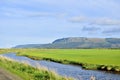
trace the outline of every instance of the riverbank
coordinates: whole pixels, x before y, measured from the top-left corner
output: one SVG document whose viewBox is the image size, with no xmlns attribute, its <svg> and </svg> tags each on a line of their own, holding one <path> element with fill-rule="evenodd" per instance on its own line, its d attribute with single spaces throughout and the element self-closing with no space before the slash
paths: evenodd
<svg viewBox="0 0 120 80">
<path fill-rule="evenodd" d="M 40 58 L 35 56 L 23 55 L 21 56 L 25 56 L 30 58 L 34 60 L 43 60 L 55 62 L 65 64 L 70 64 L 80 66 L 84 69 L 91 70 L 100 70 L 104 71 L 113 72 L 120 74 L 120 66 L 106 65 L 93 64 L 83 63 L 77 62 L 66 60 L 59 60 L 51 58 Z"/>
<path fill-rule="evenodd" d="M 120 73 L 120 49 L 9 49 L 5 51 L 11 52 L 9 51 L 18 53 L 17 55 L 21 56 L 25 56 L 35 60 L 44 60 L 56 62 L 64 64 L 71 64 L 75 65 L 82 66 L 82 68 L 86 69 L 97 70 L 109 71 L 111 72 Z M 4 52 L 4 51 L 5 50 L 1 51 Z"/>
<path fill-rule="evenodd" d="M 37 68 L 32 67 L 25 62 L 23 63 L 19 63 L 9 58 L 8 58 L 1 56 L 0 57 L 0 67 L 1 67 L 19 76 L 24 80 L 73 80 L 70 78 L 60 76 L 54 72 L 52 71 L 50 71 L 45 68 L 38 66 L 35 67 Z M 16 80 L 18 80 L 17 78 Z"/>
<path fill-rule="evenodd" d="M 14 60 L 20 63 L 25 62 L 29 63 L 31 67 L 32 66 L 35 67 L 40 65 L 41 66 L 48 69 L 50 71 L 54 71 L 60 75 L 63 76 L 68 77 L 72 77 L 76 80 L 88 80 L 93 76 L 96 78 L 94 79 L 101 80 L 118 80 L 120 79 L 120 75 L 118 74 L 107 72 L 105 71 L 91 70 L 82 69 L 80 66 L 76 66 L 67 64 L 68 65 L 59 63 L 43 60 L 34 60 L 24 56 L 18 56 L 14 53 L 9 53 L 7 54 L 0 54 L 3 56 Z"/>
<path fill-rule="evenodd" d="M 14 74 L 13 74 L 6 70 L 0 67 L 0 80 L 24 80 L 22 79 Z"/>
<path fill-rule="evenodd" d="M 29 50 L 29 49 L 18 53 L 19 56 L 25 56 L 35 60 L 44 60 L 56 62 L 64 64 L 71 64 L 75 65 L 82 66 L 82 68 L 92 70 L 100 70 L 113 72 L 118 73 L 120 73 L 120 62 L 119 64 L 120 58 L 119 59 L 120 55 L 120 49 L 31 49 Z"/>
</svg>

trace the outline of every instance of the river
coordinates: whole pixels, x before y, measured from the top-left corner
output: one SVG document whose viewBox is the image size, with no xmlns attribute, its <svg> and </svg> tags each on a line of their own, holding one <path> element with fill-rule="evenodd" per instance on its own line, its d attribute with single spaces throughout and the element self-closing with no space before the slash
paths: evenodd
<svg viewBox="0 0 120 80">
<path fill-rule="evenodd" d="M 26 62 L 30 64 L 30 65 L 34 67 L 38 65 L 48 68 L 48 70 L 53 70 L 58 73 L 58 74 L 63 76 L 72 77 L 76 80 L 90 80 L 90 78 L 91 76 L 95 76 L 96 80 L 120 80 L 120 74 L 109 73 L 105 71 L 90 70 L 85 70 L 83 69 L 79 66 L 70 65 L 62 64 L 54 62 L 47 61 L 43 60 L 33 60 L 27 57 L 21 56 L 16 56 L 16 54 L 14 53 L 10 53 L 6 54 L 0 54 L 3 56 L 13 59 L 18 62 Z"/>
</svg>

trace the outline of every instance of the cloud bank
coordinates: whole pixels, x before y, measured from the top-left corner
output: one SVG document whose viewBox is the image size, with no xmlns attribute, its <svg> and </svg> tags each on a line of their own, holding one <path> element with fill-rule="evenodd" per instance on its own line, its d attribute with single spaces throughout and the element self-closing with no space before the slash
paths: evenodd
<svg viewBox="0 0 120 80">
<path fill-rule="evenodd" d="M 120 35 L 120 27 L 116 28 L 113 28 L 103 31 L 104 34 L 115 34 Z"/>
<path fill-rule="evenodd" d="M 69 19 L 70 22 L 77 23 L 84 23 L 92 25 L 120 25 L 120 20 L 116 19 L 104 18 L 92 18 L 77 16 L 79 17 L 73 17 Z"/>
</svg>

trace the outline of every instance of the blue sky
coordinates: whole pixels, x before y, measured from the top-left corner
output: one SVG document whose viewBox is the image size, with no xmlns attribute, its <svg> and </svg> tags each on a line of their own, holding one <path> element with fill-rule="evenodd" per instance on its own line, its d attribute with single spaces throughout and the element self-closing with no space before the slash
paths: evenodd
<svg viewBox="0 0 120 80">
<path fill-rule="evenodd" d="M 69 37 L 96 37 L 100 38 L 111 37 L 115 37 L 120 38 L 120 0 L 0 0 L 0 47 L 2 48 L 6 47 L 10 47 L 21 44 L 33 44 L 50 43 L 54 40 L 58 38 Z"/>
</svg>

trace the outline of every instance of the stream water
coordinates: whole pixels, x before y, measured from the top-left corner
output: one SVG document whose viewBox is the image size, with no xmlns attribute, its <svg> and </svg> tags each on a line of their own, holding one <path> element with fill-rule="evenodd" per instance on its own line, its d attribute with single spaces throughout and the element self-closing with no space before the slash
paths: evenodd
<svg viewBox="0 0 120 80">
<path fill-rule="evenodd" d="M 63 76 L 72 77 L 76 80 L 90 80 L 91 75 L 92 76 L 95 76 L 96 80 L 120 80 L 120 74 L 109 73 L 105 71 L 90 70 L 85 70 L 80 67 L 81 66 L 67 65 L 54 62 L 47 61 L 43 60 L 33 60 L 27 57 L 21 56 L 16 56 L 16 54 L 14 53 L 9 53 L 7 54 L 3 54 L 1 55 L 15 60 L 19 62 L 26 62 L 30 64 L 30 65 L 34 67 L 38 65 L 48 68 L 48 70 L 53 70 L 58 73 L 58 74 Z"/>
</svg>

